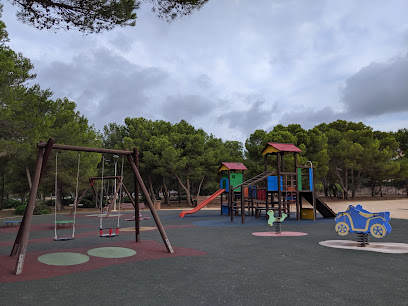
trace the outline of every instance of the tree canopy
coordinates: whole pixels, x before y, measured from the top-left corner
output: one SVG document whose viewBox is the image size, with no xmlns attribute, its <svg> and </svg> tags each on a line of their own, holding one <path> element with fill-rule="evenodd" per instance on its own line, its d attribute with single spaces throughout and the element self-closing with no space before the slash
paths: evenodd
<svg viewBox="0 0 408 306">
<path fill-rule="evenodd" d="M 109 30 L 119 26 L 136 26 L 137 12 L 141 6 L 141 1 L 131 0 L 61 0 L 57 1 L 53 0 L 11 0 L 11 2 L 19 8 L 17 15 L 18 19 L 23 22 L 31 25 L 38 29 L 63 29 L 67 30 L 74 29 L 87 33 L 97 33 Z M 199 9 L 209 0 L 145 0 L 144 2 L 151 5 L 153 11 L 160 18 L 170 21 L 178 17 L 191 14 L 195 10 Z"/>
</svg>

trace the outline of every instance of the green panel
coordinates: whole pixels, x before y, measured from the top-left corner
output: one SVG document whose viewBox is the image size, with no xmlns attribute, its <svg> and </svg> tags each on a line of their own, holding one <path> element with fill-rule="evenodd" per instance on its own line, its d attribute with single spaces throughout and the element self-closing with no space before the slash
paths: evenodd
<svg viewBox="0 0 408 306">
<path fill-rule="evenodd" d="M 298 191 L 302 191 L 302 175 L 301 170 L 303 169 L 299 168 L 298 169 Z"/>
<path fill-rule="evenodd" d="M 243 183 L 243 174 L 241 173 L 231 173 L 230 177 L 231 177 L 230 187 L 231 186 L 235 186 L 239 185 Z M 233 190 L 239 193 L 241 189 L 239 188 L 237 188 Z"/>
</svg>

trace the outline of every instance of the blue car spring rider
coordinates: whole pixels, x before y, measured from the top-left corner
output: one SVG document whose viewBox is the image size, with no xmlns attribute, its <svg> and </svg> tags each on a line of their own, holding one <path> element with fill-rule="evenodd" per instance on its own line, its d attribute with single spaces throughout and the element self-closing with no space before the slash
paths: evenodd
<svg viewBox="0 0 408 306">
<path fill-rule="evenodd" d="M 350 204 L 348 208 L 345 212 L 339 212 L 335 219 L 336 223 L 335 228 L 336 232 L 341 236 L 346 236 L 350 232 L 358 233 L 357 234 L 362 247 L 369 243 L 368 238 L 368 234 L 370 234 L 376 238 L 382 238 L 391 232 L 392 229 L 389 223 L 390 219 L 390 212 L 381 212 L 373 213 L 363 209 L 361 205 L 354 206 Z"/>
</svg>

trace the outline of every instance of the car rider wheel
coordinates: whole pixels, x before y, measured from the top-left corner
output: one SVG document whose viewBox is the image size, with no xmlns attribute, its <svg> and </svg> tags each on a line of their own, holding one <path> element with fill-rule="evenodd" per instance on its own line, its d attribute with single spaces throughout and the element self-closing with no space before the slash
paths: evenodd
<svg viewBox="0 0 408 306">
<path fill-rule="evenodd" d="M 387 232 L 387 231 L 384 225 L 380 224 L 373 224 L 370 229 L 371 234 L 376 238 L 381 238 L 385 236 Z"/>
<path fill-rule="evenodd" d="M 349 232 L 349 225 L 347 223 L 343 222 L 340 222 L 336 224 L 335 229 L 337 233 L 341 236 L 346 236 Z"/>
</svg>

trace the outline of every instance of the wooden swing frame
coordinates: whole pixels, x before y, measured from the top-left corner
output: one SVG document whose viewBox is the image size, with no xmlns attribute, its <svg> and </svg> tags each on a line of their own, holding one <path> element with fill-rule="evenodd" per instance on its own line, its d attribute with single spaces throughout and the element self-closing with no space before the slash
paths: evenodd
<svg viewBox="0 0 408 306">
<path fill-rule="evenodd" d="M 55 140 L 51 137 L 47 143 L 42 141 L 37 144 L 38 149 L 35 172 L 28 204 L 19 228 L 10 256 L 17 256 L 15 271 L 17 275 L 22 273 L 29 237 L 33 213 L 37 196 L 38 189 L 41 179 L 44 175 L 47 162 L 52 150 L 62 150 L 84 152 L 89 152 L 105 154 L 113 154 L 126 156 L 134 174 L 135 200 L 135 216 L 139 216 L 139 187 L 146 199 L 148 205 L 164 243 L 169 253 L 174 253 L 173 249 L 162 224 L 155 209 L 138 169 L 138 151 L 136 147 L 132 151 L 124 150 L 118 150 L 99 148 L 82 147 L 76 146 L 55 144 Z M 140 242 L 140 222 L 139 218 L 135 218 L 135 241 Z"/>
</svg>

